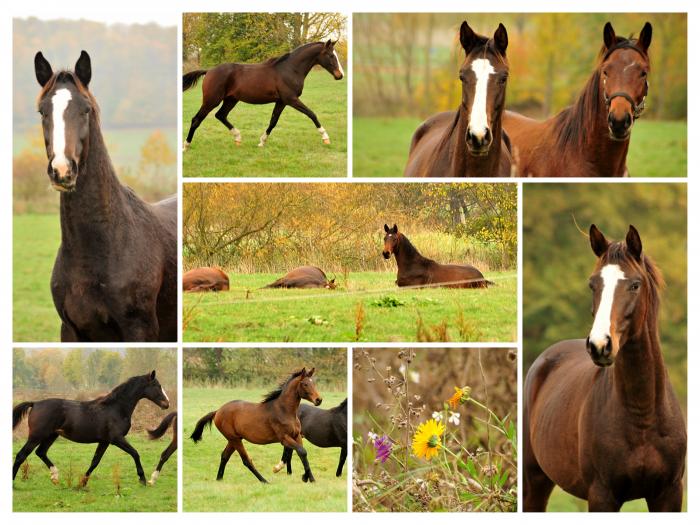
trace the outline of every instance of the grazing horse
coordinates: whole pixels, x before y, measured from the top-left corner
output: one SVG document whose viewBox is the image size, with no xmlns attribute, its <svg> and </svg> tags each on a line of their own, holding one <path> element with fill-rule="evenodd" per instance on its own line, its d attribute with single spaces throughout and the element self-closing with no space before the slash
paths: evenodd
<svg viewBox="0 0 700 525">
<path fill-rule="evenodd" d="M 29 432 L 26 443 L 17 454 L 13 467 L 13 481 L 22 464 L 36 447 L 36 454 L 50 470 L 51 480 L 56 485 L 59 480 L 59 471 L 48 457 L 47 452 L 59 436 L 78 443 L 98 443 L 93 459 L 87 471 L 80 481 L 80 486 L 86 485 L 93 470 L 97 467 L 109 445 L 113 445 L 130 455 L 134 460 L 138 477 L 141 484 L 147 484 L 138 452 L 125 438 L 130 429 L 132 415 L 140 399 L 147 399 L 164 409 L 169 408 L 169 400 L 163 388 L 157 379 L 155 370 L 147 374 L 133 377 L 116 387 L 106 395 L 90 401 L 77 401 L 54 398 L 31 402 L 19 403 L 13 410 L 13 430 L 29 412 L 28 421 Z"/>
<path fill-rule="evenodd" d="M 318 447 L 323 448 L 339 447 L 341 449 L 336 474 L 337 478 L 341 476 L 347 453 L 347 397 L 337 406 L 327 410 L 304 404 L 299 405 L 298 417 L 301 423 L 302 434 L 305 439 Z M 278 472 L 287 464 L 287 474 L 292 475 L 291 461 L 293 452 L 291 448 L 285 448 L 280 462 L 273 469 L 274 474 Z"/>
<path fill-rule="evenodd" d="M 312 266 L 304 266 L 293 269 L 281 278 L 265 286 L 264 288 L 317 288 L 336 289 L 335 278 L 328 280 L 326 275 L 320 268 Z"/>
<path fill-rule="evenodd" d="M 587 500 L 589 511 L 618 511 L 625 501 L 645 498 L 650 511 L 680 511 L 683 497 L 683 479 L 687 441 L 685 422 L 670 382 L 661 351 L 657 325 L 660 289 L 663 285 L 661 274 L 649 257 L 642 253 L 642 244 L 637 230 L 631 225 L 624 242 L 610 243 L 593 224 L 590 229 L 590 244 L 598 260 L 589 282 L 593 297 L 593 326 L 587 338 L 559 342 L 545 350 L 534 362 L 527 375 L 524 394 L 524 511 L 544 511 L 555 483 L 574 496 Z"/>
<path fill-rule="evenodd" d="M 202 267 L 190 270 L 183 275 L 183 291 L 190 292 L 225 291 L 229 291 L 229 278 L 219 267 Z"/>
<path fill-rule="evenodd" d="M 177 200 L 174 196 L 155 204 L 144 203 L 131 189 L 121 185 L 112 166 L 100 128 L 99 108 L 88 88 L 91 77 L 91 62 L 88 53 L 82 51 L 73 71 L 54 71 L 40 51 L 35 57 L 35 75 L 42 88 L 38 100 L 48 161 L 48 175 L 52 185 L 60 194 L 61 243 L 54 265 L 51 281 L 53 301 L 61 321 L 61 342 L 173 342 L 177 340 Z"/>
<path fill-rule="evenodd" d="M 394 254 L 398 268 L 398 273 L 396 283 L 399 287 L 406 286 L 417 286 L 441 284 L 442 286 L 454 288 L 486 288 L 494 283 L 485 279 L 482 273 L 474 267 L 469 265 L 441 264 L 422 256 L 405 235 L 399 232 L 396 223 L 391 229 L 385 224 L 384 248 L 382 254 L 385 259 L 389 259 Z"/>
<path fill-rule="evenodd" d="M 465 20 L 460 28 L 460 42 L 467 55 L 460 69 L 459 76 L 462 86 L 462 101 L 457 111 L 439 113 L 426 121 L 416 130 L 413 136 L 404 175 L 414 177 L 511 177 L 510 141 L 502 129 L 501 118 L 504 109 L 506 89 L 509 69 L 506 53 L 508 37 L 505 27 L 500 23 L 491 39 L 475 33 Z"/>
<path fill-rule="evenodd" d="M 290 52 L 262 63 L 252 64 L 227 63 L 219 65 L 209 70 L 196 70 L 183 75 L 183 92 L 194 86 L 200 77 L 206 75 L 202 84 L 203 100 L 201 107 L 193 119 L 182 151 L 189 148 L 196 130 L 209 113 L 221 103 L 221 106 L 214 116 L 231 132 L 236 145 L 240 145 L 242 139 L 240 131 L 228 121 L 228 115 L 239 101 L 251 104 L 275 104 L 269 125 L 260 138 L 259 147 L 263 147 L 286 106 L 292 107 L 311 119 L 325 144 L 330 144 L 328 133 L 321 125 L 315 113 L 300 100 L 304 85 L 304 80 L 314 66 L 319 65 L 331 73 L 336 80 L 342 79 L 344 75 L 335 47 L 336 42 L 329 40 L 325 42 L 315 42 L 302 45 Z"/>
<path fill-rule="evenodd" d="M 162 453 L 157 466 L 148 482 L 149 485 L 154 485 L 159 476 L 163 466 L 177 449 L 178 440 L 177 437 L 177 412 L 172 412 L 165 416 L 158 427 L 152 430 L 148 430 L 149 439 L 153 440 L 162 437 L 169 427 L 173 427 L 172 438 L 170 443 Z"/>
<path fill-rule="evenodd" d="M 575 104 L 547 120 L 540 122 L 509 111 L 505 112 L 503 124 L 512 142 L 515 162 L 519 176 L 538 177 L 618 177 L 627 176 L 626 158 L 633 125 L 643 112 L 648 89 L 647 77 L 650 67 L 648 52 L 652 36 L 652 25 L 647 22 L 641 31 L 638 39 L 626 39 L 616 35 L 612 26 L 608 21 L 603 30 L 604 45 L 601 50 L 599 62 Z"/>
<path fill-rule="evenodd" d="M 222 480 L 227 463 L 234 452 L 238 451 L 243 463 L 256 477 L 260 482 L 268 483 L 255 467 L 243 444 L 244 439 L 255 444 L 281 443 L 285 447 L 295 450 L 303 463 L 304 471 L 302 478 L 304 482 L 315 481 L 308 462 L 307 452 L 303 446 L 301 426 L 297 413 L 301 399 L 305 399 L 317 406 L 323 402 L 313 380 L 314 368 L 308 371 L 304 368 L 293 373 L 275 390 L 266 395 L 260 404 L 238 400 L 227 403 L 217 410 L 203 416 L 197 423 L 190 438 L 196 443 L 201 440 L 204 427 L 214 422 L 217 428 L 229 442 L 222 452 L 216 480 Z"/>
</svg>

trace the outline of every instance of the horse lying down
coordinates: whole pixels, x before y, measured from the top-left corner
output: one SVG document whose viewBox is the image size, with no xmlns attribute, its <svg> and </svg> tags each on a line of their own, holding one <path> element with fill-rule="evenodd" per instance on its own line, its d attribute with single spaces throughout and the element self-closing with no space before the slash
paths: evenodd
<svg viewBox="0 0 700 525">
<path fill-rule="evenodd" d="M 201 267 L 190 270 L 183 275 L 183 291 L 190 292 L 225 291 L 229 291 L 229 278 L 219 267 Z"/>
<path fill-rule="evenodd" d="M 313 266 L 304 266 L 293 269 L 281 278 L 263 288 L 319 288 L 336 289 L 335 279 L 328 280 L 326 275 L 320 268 Z"/>
</svg>

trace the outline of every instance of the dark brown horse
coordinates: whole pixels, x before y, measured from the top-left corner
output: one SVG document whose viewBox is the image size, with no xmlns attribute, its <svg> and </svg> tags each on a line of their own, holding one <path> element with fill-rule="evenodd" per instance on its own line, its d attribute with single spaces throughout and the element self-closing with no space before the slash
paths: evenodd
<svg viewBox="0 0 700 525">
<path fill-rule="evenodd" d="M 501 120 L 504 107 L 509 68 L 506 56 L 508 36 L 505 28 L 501 23 L 491 39 L 475 33 L 465 20 L 460 28 L 460 42 L 467 55 L 458 75 L 462 84 L 462 101 L 457 111 L 439 113 L 426 121 L 414 132 L 404 175 L 412 177 L 511 177 L 510 142 L 502 129 Z"/>
<path fill-rule="evenodd" d="M 201 267 L 190 270 L 183 275 L 183 291 L 190 292 L 225 291 L 229 291 L 229 278 L 219 267 Z"/>
<path fill-rule="evenodd" d="M 534 362 L 527 375 L 524 394 L 524 511 L 544 511 L 555 483 L 574 496 L 587 500 L 590 511 L 618 511 L 625 501 L 645 498 L 650 511 L 680 511 L 683 497 L 683 479 L 687 441 L 685 423 L 664 364 L 657 327 L 661 274 L 654 264 L 642 251 L 642 244 L 636 229 L 631 225 L 624 242 L 610 243 L 593 224 L 590 229 L 590 243 L 598 260 L 589 283 L 593 296 L 593 326 L 587 339 L 562 341 L 545 350 Z"/>
<path fill-rule="evenodd" d="M 36 78 L 42 87 L 38 103 L 48 159 L 48 175 L 52 185 L 60 194 L 61 243 L 53 269 L 51 287 L 54 303 L 61 320 L 61 341 L 92 342 L 149 342 L 177 340 L 177 201 L 175 196 L 155 204 L 149 204 L 138 198 L 131 189 L 121 185 L 112 166 L 101 132 L 98 106 L 88 87 L 91 77 L 91 60 L 83 50 L 74 70 L 54 72 L 40 51 L 35 57 Z"/>
<path fill-rule="evenodd" d="M 109 394 L 90 401 L 77 401 L 55 398 L 32 402 L 23 402 L 13 408 L 13 430 L 29 412 L 28 421 L 29 433 L 25 444 L 17 454 L 13 467 L 13 480 L 26 458 L 36 449 L 36 454 L 50 470 L 51 480 L 56 485 L 59 480 L 59 471 L 48 457 L 47 452 L 59 436 L 78 443 L 98 443 L 97 448 L 90 466 L 80 481 L 81 487 L 87 483 L 92 472 L 97 467 L 109 445 L 113 445 L 130 455 L 135 462 L 137 474 L 141 483 L 146 485 L 146 481 L 138 452 L 130 445 L 125 436 L 130 431 L 132 415 L 140 399 L 147 399 L 164 409 L 169 408 L 169 399 L 157 378 L 155 370 L 148 374 L 133 377 L 113 389 Z"/>
<path fill-rule="evenodd" d="M 293 374 L 275 390 L 271 392 L 259 403 L 243 401 L 230 401 L 217 410 L 206 415 L 198 421 L 190 438 L 196 443 L 201 440 L 204 427 L 214 422 L 217 428 L 229 442 L 223 451 L 216 480 L 222 480 L 227 462 L 235 451 L 238 451 L 244 465 L 263 483 L 268 483 L 254 466 L 243 444 L 244 439 L 255 444 L 264 444 L 279 443 L 296 451 L 304 466 L 303 482 L 315 481 L 308 462 L 307 452 L 303 446 L 301 426 L 297 413 L 301 399 L 305 399 L 317 406 L 323 402 L 313 380 L 314 368 L 308 371 L 304 368 Z"/>
<path fill-rule="evenodd" d="M 290 271 L 286 275 L 270 284 L 265 286 L 265 288 L 317 288 L 336 289 L 335 278 L 328 280 L 326 275 L 320 268 L 313 266 L 302 266 Z"/>
<path fill-rule="evenodd" d="M 637 39 L 626 39 L 616 35 L 612 26 L 608 21 L 603 30 L 604 45 L 601 50 L 599 62 L 575 104 L 547 120 L 540 122 L 509 111 L 505 113 L 503 123 L 512 143 L 514 157 L 519 176 L 538 177 L 618 177 L 627 176 L 626 158 L 633 124 L 642 114 L 648 90 L 647 78 L 650 67 L 648 52 L 652 36 L 652 26 L 647 21 Z"/>
<path fill-rule="evenodd" d="M 162 453 L 157 466 L 148 482 L 149 485 L 154 485 L 159 476 L 163 466 L 177 449 L 178 442 L 177 433 L 177 412 L 172 412 L 165 416 L 157 428 L 148 431 L 149 439 L 153 440 L 162 437 L 167 430 L 172 427 L 172 440 Z"/>
<path fill-rule="evenodd" d="M 195 85 L 200 77 L 206 75 L 202 86 L 203 102 L 198 112 L 192 119 L 190 128 L 183 149 L 187 150 L 192 142 L 195 131 L 210 112 L 220 104 L 221 106 L 214 116 L 232 133 L 237 146 L 241 143 L 241 133 L 228 121 L 228 115 L 238 102 L 253 104 L 275 104 L 269 126 L 260 138 L 259 147 L 263 147 L 286 106 L 290 106 L 307 116 L 315 125 L 324 143 L 329 144 L 330 140 L 327 132 L 321 125 L 315 113 L 300 100 L 306 77 L 314 66 L 319 65 L 333 75 L 337 81 L 345 76 L 334 47 L 337 42 L 329 41 L 305 44 L 284 55 L 256 64 L 225 63 L 215 67 L 210 70 L 196 70 L 183 75 L 183 92 Z"/>
<path fill-rule="evenodd" d="M 382 254 L 385 259 L 389 259 L 393 253 L 397 261 L 398 271 L 396 283 L 399 287 L 410 286 L 438 285 L 454 288 L 487 288 L 492 282 L 485 279 L 482 273 L 474 267 L 469 265 L 441 264 L 422 256 L 403 233 L 399 232 L 396 223 L 391 229 L 385 224 L 384 248 Z"/>
</svg>

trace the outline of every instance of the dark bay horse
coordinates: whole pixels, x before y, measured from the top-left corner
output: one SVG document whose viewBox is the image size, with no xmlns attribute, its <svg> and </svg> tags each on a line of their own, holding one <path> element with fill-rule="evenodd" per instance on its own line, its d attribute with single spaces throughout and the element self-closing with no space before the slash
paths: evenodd
<svg viewBox="0 0 700 525">
<path fill-rule="evenodd" d="M 336 476 L 340 478 L 347 455 L 347 397 L 337 406 L 327 410 L 304 404 L 299 405 L 298 415 L 301 425 L 303 437 L 316 446 L 322 448 L 341 448 Z M 285 448 L 280 462 L 273 469 L 274 474 L 278 472 L 287 464 L 287 474 L 292 475 L 291 461 L 293 449 Z"/>
<path fill-rule="evenodd" d="M 555 484 L 577 497 L 587 500 L 589 511 L 618 511 L 625 501 L 645 498 L 650 511 L 680 511 L 683 497 L 683 480 L 687 442 L 685 422 L 664 365 L 657 325 L 660 289 L 663 284 L 661 274 L 649 257 L 643 254 L 641 240 L 636 229 L 630 225 L 625 241 L 610 243 L 593 224 L 590 229 L 590 244 L 598 260 L 589 282 L 593 297 L 593 325 L 587 339 L 561 341 L 548 348 L 535 361 L 527 374 L 524 393 L 524 511 L 544 511 Z"/>
<path fill-rule="evenodd" d="M 422 256 L 403 233 L 399 232 L 396 223 L 391 229 L 385 224 L 384 248 L 382 254 L 385 259 L 389 259 L 393 253 L 397 261 L 398 271 L 396 283 L 399 287 L 406 286 L 416 286 L 442 284 L 443 286 L 455 288 L 486 288 L 493 283 L 485 279 L 482 273 L 474 267 L 469 265 L 442 264 Z"/>
<path fill-rule="evenodd" d="M 155 370 L 148 374 L 133 377 L 116 387 L 108 394 L 90 401 L 77 401 L 55 398 L 32 402 L 23 402 L 13 408 L 13 430 L 28 413 L 29 433 L 25 444 L 16 456 L 13 468 L 13 481 L 24 460 L 36 449 L 36 454 L 50 470 L 52 483 L 57 484 L 59 480 L 59 471 L 48 457 L 47 452 L 59 436 L 78 443 L 98 443 L 92 462 L 80 482 L 80 486 L 86 485 L 93 470 L 97 467 L 109 445 L 113 445 L 130 455 L 135 462 L 137 474 L 141 483 L 146 485 L 146 481 L 138 452 L 130 445 L 125 436 L 130 431 L 132 415 L 140 399 L 147 399 L 164 409 L 169 408 L 169 400 L 163 388 L 157 379 Z"/>
<path fill-rule="evenodd" d="M 195 131 L 210 112 L 220 104 L 215 116 L 232 134 L 237 145 L 241 143 L 241 132 L 228 121 L 228 115 L 238 102 L 244 102 L 250 104 L 275 104 L 269 125 L 260 138 L 259 147 L 263 147 L 286 106 L 290 106 L 307 116 L 315 125 L 324 143 L 330 144 L 328 133 L 321 125 L 315 113 L 300 100 L 306 77 L 314 66 L 319 65 L 331 73 L 336 80 L 342 79 L 344 75 L 335 47 L 336 42 L 329 40 L 301 45 L 289 53 L 257 64 L 225 63 L 208 70 L 196 70 L 183 75 L 183 92 L 194 86 L 200 77 L 206 75 L 202 84 L 203 102 L 198 112 L 192 119 L 190 128 L 183 149 L 187 150 L 192 142 Z"/>
<path fill-rule="evenodd" d="M 165 416 L 157 428 L 148 431 L 148 435 L 150 440 L 158 439 L 164 435 L 168 428 L 172 428 L 172 440 L 162 453 L 157 466 L 148 482 L 149 485 L 154 485 L 159 476 L 163 466 L 177 449 L 178 440 L 177 437 L 177 412 L 172 412 Z"/>
<path fill-rule="evenodd" d="M 335 278 L 328 280 L 327 276 L 320 268 L 313 266 L 304 266 L 293 269 L 281 278 L 265 286 L 265 288 L 317 288 L 336 289 Z"/>
<path fill-rule="evenodd" d="M 650 69 L 648 51 L 652 36 L 652 25 L 647 22 L 641 31 L 638 39 L 626 39 L 616 35 L 609 21 L 604 27 L 603 36 L 604 44 L 601 50 L 599 62 L 575 104 L 547 120 L 540 122 L 509 111 L 505 112 L 503 123 L 512 143 L 515 162 L 519 176 L 538 177 L 618 177 L 627 176 L 626 158 L 633 125 L 643 112 L 648 89 L 647 77 Z"/>
<path fill-rule="evenodd" d="M 243 463 L 256 477 L 260 482 L 268 483 L 255 467 L 243 444 L 244 439 L 254 444 L 263 444 L 280 443 L 285 447 L 296 451 L 304 466 L 303 482 L 315 481 L 308 462 L 307 452 L 303 446 L 301 426 L 297 413 L 301 399 L 305 399 L 317 406 L 323 402 L 313 380 L 314 368 L 308 370 L 304 368 L 294 373 L 275 390 L 266 395 L 262 402 L 258 403 L 237 400 L 227 403 L 217 410 L 203 416 L 197 423 L 190 438 L 196 443 L 201 440 L 204 427 L 213 423 L 229 443 L 222 452 L 217 478 L 222 481 L 226 465 L 233 453 L 238 451 Z"/>
<path fill-rule="evenodd" d="M 119 182 L 110 160 L 100 128 L 99 108 L 88 88 L 91 77 L 91 62 L 88 53 L 82 51 L 73 71 L 54 71 L 40 51 L 35 57 L 36 78 L 42 87 L 38 101 L 48 162 L 48 175 L 52 185 L 60 194 L 61 243 L 53 269 L 51 288 L 54 303 L 61 320 L 61 342 L 173 342 L 177 340 L 177 200 L 174 196 L 155 204 L 146 203 Z"/>
<path fill-rule="evenodd" d="M 492 39 L 475 33 L 465 20 L 460 27 L 460 42 L 467 55 L 460 69 L 459 76 L 462 86 L 462 101 L 457 111 L 443 112 L 428 119 L 417 129 L 413 136 L 404 175 L 412 177 L 511 177 L 510 141 L 502 128 L 501 119 L 504 108 L 509 67 L 506 55 L 508 37 L 505 27 L 500 23 Z"/>
<path fill-rule="evenodd" d="M 229 291 L 229 278 L 219 267 L 201 267 L 187 271 L 183 276 L 183 291 L 190 292 L 225 291 Z"/>
</svg>

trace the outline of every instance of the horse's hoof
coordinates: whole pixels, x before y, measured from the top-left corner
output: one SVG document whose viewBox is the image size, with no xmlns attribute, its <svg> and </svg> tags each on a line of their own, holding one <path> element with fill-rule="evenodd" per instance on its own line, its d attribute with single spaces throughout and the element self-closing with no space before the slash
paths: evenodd
<svg viewBox="0 0 700 525">
<path fill-rule="evenodd" d="M 87 476 L 82 476 L 78 484 L 79 489 L 80 488 L 84 488 L 87 484 L 89 480 L 89 477 Z"/>
<path fill-rule="evenodd" d="M 279 472 L 284 466 L 285 465 L 284 462 L 281 462 L 274 466 L 272 470 L 275 474 Z"/>
<path fill-rule="evenodd" d="M 265 144 L 261 142 L 258 144 L 259 149 L 260 148 L 264 147 Z"/>
<path fill-rule="evenodd" d="M 145 478 L 141 478 L 140 477 L 139 482 L 142 486 L 147 486 L 147 482 Z"/>
<path fill-rule="evenodd" d="M 328 139 L 323 139 L 323 143 L 327 145 L 329 145 L 330 144 L 330 140 Z"/>
<path fill-rule="evenodd" d="M 190 143 L 186 141 L 185 141 L 183 145 L 183 152 L 185 152 L 189 149 L 190 145 Z"/>
<path fill-rule="evenodd" d="M 238 147 L 242 146 L 241 145 L 241 141 L 239 140 L 240 141 L 235 141 L 235 145 Z"/>
</svg>

